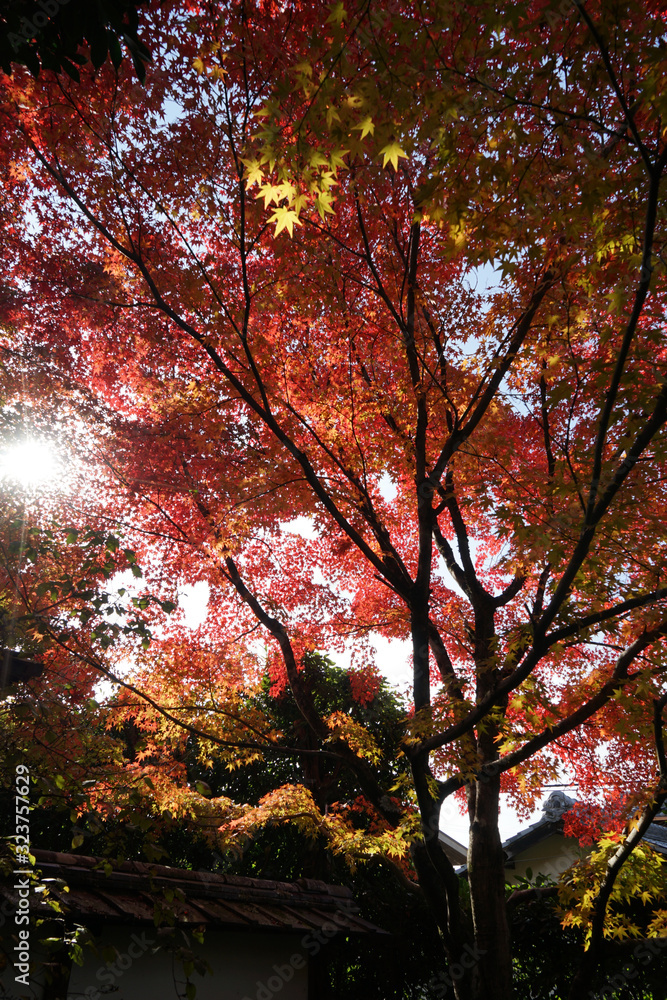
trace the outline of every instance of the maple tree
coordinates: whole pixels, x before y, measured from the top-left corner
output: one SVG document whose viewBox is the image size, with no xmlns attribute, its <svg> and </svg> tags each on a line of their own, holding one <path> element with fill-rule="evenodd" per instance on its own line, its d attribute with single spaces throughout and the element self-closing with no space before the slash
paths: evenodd
<svg viewBox="0 0 667 1000">
<path fill-rule="evenodd" d="M 196 633 L 169 617 L 127 668 L 122 628 L 79 635 L 74 610 L 68 634 L 48 624 L 39 635 L 70 663 L 96 667 L 122 683 L 112 715 L 143 731 L 145 743 L 128 770 L 146 773 L 162 806 L 207 814 L 226 846 L 268 820 L 319 832 L 350 860 L 379 852 L 400 864 L 409 855 L 452 964 L 474 946 L 475 962 L 452 987 L 459 997 L 511 997 L 511 958 L 498 813 L 501 789 L 529 810 L 545 783 L 567 772 L 591 798 L 601 789 L 627 794 L 627 827 L 584 895 L 570 901 L 591 935 L 570 995 L 585 996 L 600 960 L 603 936 L 662 935 L 666 911 L 658 908 L 648 928 L 607 917 L 619 872 L 667 796 L 664 740 L 666 599 L 663 572 L 667 390 L 664 317 L 665 21 L 659 3 L 578 3 L 564 13 L 539 0 L 514 4 L 402 3 L 321 4 L 149 4 L 142 34 L 157 57 L 142 88 L 126 66 L 82 69 L 80 85 L 45 72 L 36 80 L 20 69 L 4 80 L 2 238 L 6 271 L 0 304 L 10 373 L 20 357 L 37 389 L 15 384 L 39 413 L 51 385 L 86 423 L 95 460 L 80 498 L 82 523 L 107 524 L 141 563 L 148 591 L 137 598 L 150 618 L 150 592 L 171 601 L 180 581 L 206 581 L 210 594 L 207 623 Z M 355 829 L 348 805 L 326 816 L 303 784 L 285 784 L 252 809 L 202 795 L 167 765 L 162 749 L 196 735 L 203 763 L 214 757 L 231 769 L 262 759 L 302 755 L 248 698 L 267 660 L 275 691 L 288 684 L 315 748 L 348 769 L 378 821 L 372 830 Z M 380 777 L 382 750 L 364 726 L 342 711 L 323 716 L 302 664 L 311 651 L 353 649 L 358 701 L 378 685 L 371 652 L 373 633 L 413 641 L 413 711 L 405 723 L 401 751 L 410 763 L 411 782 L 392 790 Z M 442 803 L 464 795 L 469 815 L 469 910 L 436 835 Z"/>
</svg>

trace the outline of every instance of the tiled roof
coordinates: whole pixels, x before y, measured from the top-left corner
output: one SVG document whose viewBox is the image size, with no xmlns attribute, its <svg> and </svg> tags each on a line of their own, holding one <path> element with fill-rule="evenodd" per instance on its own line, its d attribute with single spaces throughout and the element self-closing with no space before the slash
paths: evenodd
<svg viewBox="0 0 667 1000">
<path fill-rule="evenodd" d="M 562 814 L 575 804 L 574 800 L 561 793 L 552 793 L 543 807 L 543 814 L 539 820 L 532 824 L 526 829 L 507 839 L 502 845 L 509 862 L 519 853 L 553 833 L 562 832 Z M 662 822 L 652 822 L 649 827 L 643 839 L 659 853 L 667 855 L 667 830 Z"/>
<path fill-rule="evenodd" d="M 328 885 L 321 881 L 301 879 L 293 883 L 264 880 L 200 871 L 191 871 L 137 862 L 123 862 L 107 875 L 102 867 L 102 859 L 47 851 L 35 850 L 36 864 L 44 879 L 55 879 L 49 885 L 50 894 L 60 902 L 67 915 L 85 921 L 153 923 L 155 902 L 161 902 L 172 909 L 177 923 L 270 931 L 309 931 L 333 924 L 345 933 L 386 933 L 359 916 L 352 892 L 348 888 Z M 11 883 L 0 886 L 0 896 L 11 899 L 14 893 Z M 40 909 L 35 898 L 30 908 Z"/>
<path fill-rule="evenodd" d="M 563 814 L 575 804 L 574 800 L 560 791 L 550 795 L 542 808 L 542 816 L 528 827 L 505 840 L 502 845 L 505 856 L 506 867 L 513 867 L 515 857 L 555 833 L 563 833 Z M 658 853 L 667 856 L 667 825 L 662 818 L 658 821 L 651 823 L 643 839 Z M 458 871 L 458 875 L 465 875 L 468 867 L 463 865 Z"/>
<path fill-rule="evenodd" d="M 442 831 L 438 832 L 439 841 L 449 861 L 454 865 L 460 865 L 466 862 L 467 856 L 467 848 L 451 837 Z"/>
<path fill-rule="evenodd" d="M 660 854 L 667 855 L 667 830 L 664 823 L 660 822 L 653 822 L 649 827 L 643 839 Z"/>
<path fill-rule="evenodd" d="M 562 823 L 563 813 L 574 805 L 575 801 L 562 792 L 551 793 L 542 807 L 542 815 L 536 822 L 504 841 L 502 846 L 508 862 L 517 854 L 555 832 L 562 832 Z"/>
</svg>

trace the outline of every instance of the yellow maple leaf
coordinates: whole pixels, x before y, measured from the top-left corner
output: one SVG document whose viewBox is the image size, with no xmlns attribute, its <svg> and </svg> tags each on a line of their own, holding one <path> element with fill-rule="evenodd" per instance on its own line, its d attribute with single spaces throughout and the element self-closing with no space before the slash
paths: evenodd
<svg viewBox="0 0 667 1000">
<path fill-rule="evenodd" d="M 272 203 L 278 203 L 282 196 L 281 193 L 282 185 L 276 185 L 269 183 L 261 185 L 256 197 L 257 198 L 263 197 L 264 201 L 264 208 L 268 207 Z"/>
<path fill-rule="evenodd" d="M 273 235 L 276 236 L 284 229 L 288 230 L 290 237 L 293 237 L 293 228 L 295 224 L 302 225 L 297 213 L 286 206 L 282 206 L 276 210 L 269 219 L 269 223 L 276 223 L 276 227 Z"/>
<path fill-rule="evenodd" d="M 254 183 L 260 183 L 263 179 L 263 171 L 258 159 L 243 159 L 242 162 L 246 168 L 245 178 L 247 187 L 251 187 Z"/>
<path fill-rule="evenodd" d="M 322 152 L 317 149 L 311 149 L 308 159 L 309 165 L 313 168 L 324 165 L 327 165 L 329 161 L 326 156 L 324 156 Z"/>
<path fill-rule="evenodd" d="M 316 198 L 316 205 L 320 216 L 323 220 L 326 213 L 334 214 L 334 211 L 332 207 L 332 197 L 327 191 L 320 191 Z"/>
<path fill-rule="evenodd" d="M 360 138 L 364 139 L 368 134 L 373 135 L 375 130 L 375 126 L 370 115 L 367 115 L 358 125 L 353 126 L 353 130 L 360 130 L 361 134 Z"/>
<path fill-rule="evenodd" d="M 393 169 L 397 171 L 399 158 L 408 158 L 406 153 L 402 149 L 396 141 L 388 144 L 381 149 L 379 153 L 383 155 L 383 168 L 387 166 L 388 163 L 392 163 Z"/>
<path fill-rule="evenodd" d="M 331 12 L 325 23 L 332 23 L 330 24 L 340 25 L 347 16 L 344 4 L 340 2 L 334 5 L 331 9 Z"/>
</svg>

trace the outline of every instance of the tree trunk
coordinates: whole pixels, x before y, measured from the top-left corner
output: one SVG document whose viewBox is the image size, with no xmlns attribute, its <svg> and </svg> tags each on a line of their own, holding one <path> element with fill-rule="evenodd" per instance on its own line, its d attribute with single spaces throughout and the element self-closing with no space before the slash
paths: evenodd
<svg viewBox="0 0 667 1000">
<path fill-rule="evenodd" d="M 490 774 L 486 779 L 479 780 L 469 788 L 469 809 L 471 824 L 468 858 L 468 868 L 475 947 L 474 952 L 475 964 L 472 968 L 472 989 L 471 1000 L 510 1000 L 513 995 L 510 939 L 505 897 L 504 859 L 498 826 L 499 778 Z"/>
</svg>

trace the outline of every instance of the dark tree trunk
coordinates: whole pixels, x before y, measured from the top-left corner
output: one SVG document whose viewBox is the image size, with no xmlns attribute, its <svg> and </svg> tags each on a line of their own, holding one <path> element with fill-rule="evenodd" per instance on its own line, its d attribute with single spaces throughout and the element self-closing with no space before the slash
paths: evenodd
<svg viewBox="0 0 667 1000">
<path fill-rule="evenodd" d="M 469 788 L 469 808 L 471 824 L 468 858 L 468 869 L 476 962 L 472 969 L 472 985 L 471 1000 L 511 1000 L 513 995 L 510 939 L 505 896 L 504 859 L 498 826 L 499 778 L 490 774 L 487 779 L 478 781 Z"/>
</svg>

